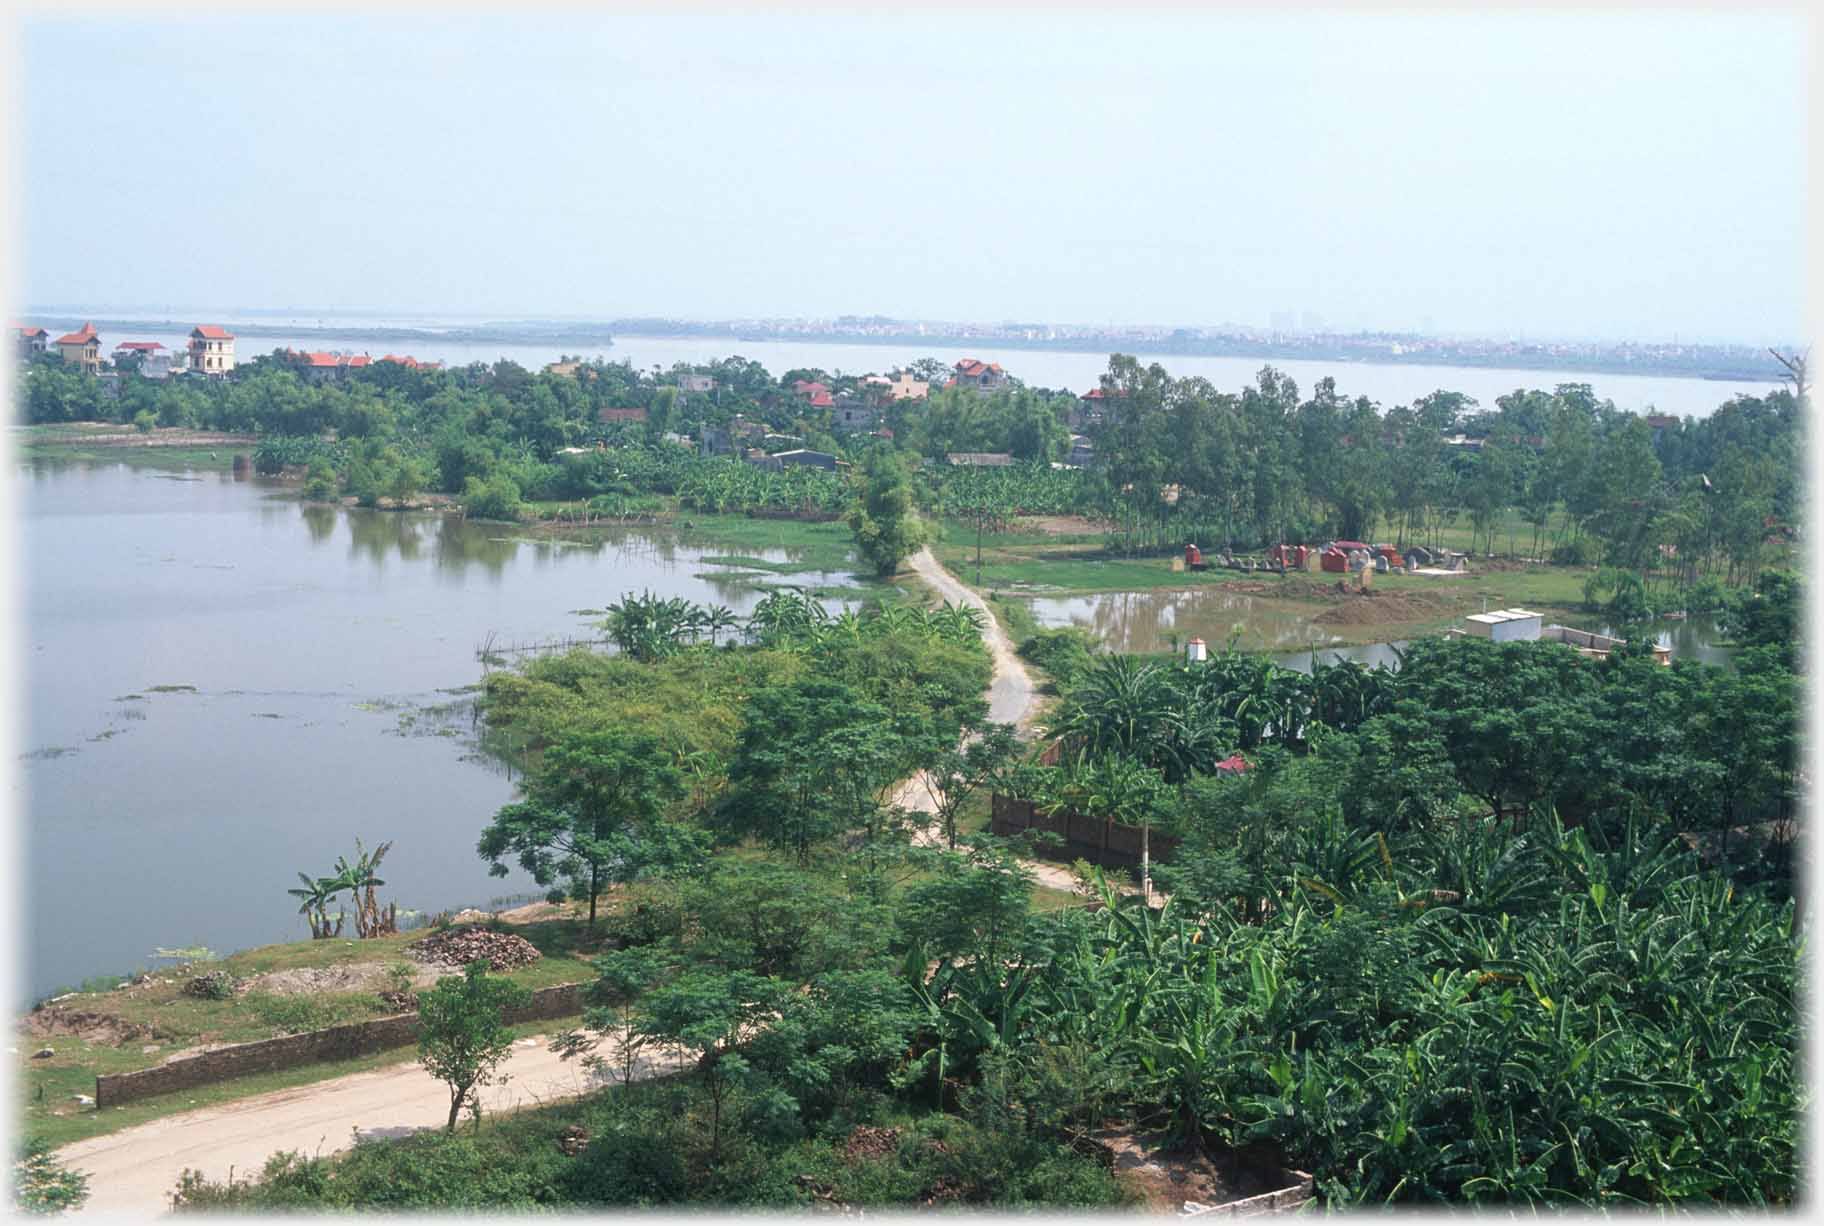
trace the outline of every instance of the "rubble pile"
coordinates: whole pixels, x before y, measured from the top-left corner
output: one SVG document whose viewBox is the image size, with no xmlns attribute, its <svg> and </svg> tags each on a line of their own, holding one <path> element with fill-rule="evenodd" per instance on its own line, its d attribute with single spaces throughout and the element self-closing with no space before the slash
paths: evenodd
<svg viewBox="0 0 1824 1226">
<path fill-rule="evenodd" d="M 460 969 L 477 960 L 485 960 L 491 969 L 498 972 L 525 966 L 541 958 L 539 950 L 523 937 L 479 927 L 461 927 L 439 932 L 408 945 L 405 953 L 416 961 Z"/>
</svg>

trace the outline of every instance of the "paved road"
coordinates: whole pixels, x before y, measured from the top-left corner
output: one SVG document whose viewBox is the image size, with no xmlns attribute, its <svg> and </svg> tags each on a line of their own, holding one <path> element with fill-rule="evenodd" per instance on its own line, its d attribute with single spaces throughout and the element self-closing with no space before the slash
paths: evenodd
<svg viewBox="0 0 1824 1226">
<path fill-rule="evenodd" d="M 395 1137 L 446 1124 L 449 1104 L 448 1088 L 411 1062 L 172 1116 L 64 1147 L 57 1155 L 67 1166 L 90 1174 L 90 1197 L 83 1211 L 146 1217 L 169 1209 L 169 1196 L 184 1168 L 198 1169 L 214 1180 L 258 1172 L 272 1153 L 288 1150 L 327 1154 L 351 1147 L 356 1137 Z M 543 1039 L 521 1040 L 504 1069 L 510 1080 L 483 1091 L 483 1115 L 545 1104 L 586 1093 L 600 1085 L 575 1061 L 561 1061 Z M 644 1063 L 635 1076 L 651 1076 L 677 1066 L 673 1057 L 662 1063 Z"/>
</svg>

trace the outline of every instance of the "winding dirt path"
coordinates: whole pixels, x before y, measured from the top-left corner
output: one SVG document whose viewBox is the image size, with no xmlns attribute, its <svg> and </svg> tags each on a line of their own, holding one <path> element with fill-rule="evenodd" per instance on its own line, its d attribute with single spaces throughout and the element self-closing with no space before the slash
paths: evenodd
<svg viewBox="0 0 1824 1226">
<path fill-rule="evenodd" d="M 991 657 L 993 669 L 989 692 L 989 719 L 1014 725 L 1022 739 L 1031 735 L 1040 700 L 1034 682 L 995 615 L 981 596 L 951 575 L 936 560 L 927 547 L 908 559 L 908 566 L 944 600 L 976 608 L 984 617 L 983 638 Z M 935 813 L 936 805 L 922 770 L 900 785 L 893 802 L 911 812 Z M 1021 862 L 1043 886 L 1073 892 L 1079 887 L 1075 874 L 1066 868 L 1034 860 Z M 914 842 L 927 846 L 938 846 L 943 836 L 935 823 L 915 833 Z"/>
<path fill-rule="evenodd" d="M 350 1148 L 357 1138 L 393 1138 L 447 1123 L 449 1090 L 413 1061 L 167 1117 L 63 1147 L 57 1154 L 63 1164 L 90 1175 L 90 1197 L 81 1212 L 147 1217 L 170 1209 L 169 1196 L 184 1168 L 199 1170 L 213 1180 L 258 1173 L 272 1153 L 287 1150 L 327 1154 Z M 520 1041 L 504 1068 L 509 1080 L 483 1090 L 484 1116 L 579 1096 L 603 1085 L 575 1061 L 559 1060 L 542 1037 Z M 641 1060 L 634 1076 L 647 1078 L 681 1067 L 676 1056 Z M 600 1054 L 613 1056 L 605 1043 Z"/>
</svg>

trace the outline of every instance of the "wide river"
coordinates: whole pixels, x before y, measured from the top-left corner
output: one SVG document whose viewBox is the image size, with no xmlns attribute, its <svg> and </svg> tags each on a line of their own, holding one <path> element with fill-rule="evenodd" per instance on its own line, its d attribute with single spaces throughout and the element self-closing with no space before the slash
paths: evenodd
<svg viewBox="0 0 1824 1226">
<path fill-rule="evenodd" d="M 479 344 L 440 340 L 372 341 L 303 333 L 287 336 L 243 336 L 236 343 L 242 360 L 280 348 L 341 350 L 378 356 L 397 353 L 459 365 L 507 358 L 534 371 L 568 353 L 630 362 L 636 369 L 669 369 L 678 362 L 701 364 L 738 354 L 763 364 L 774 377 L 799 367 L 853 374 L 887 371 L 928 355 L 950 362 L 968 355 L 999 364 L 1031 386 L 1087 392 L 1107 369 L 1107 353 L 994 348 L 991 344 L 966 351 L 949 347 L 820 342 L 618 336 L 604 346 L 489 343 Z M 1351 362 L 1167 355 L 1154 357 L 1139 353 L 1142 360 L 1158 362 L 1176 377 L 1203 376 L 1220 390 L 1234 392 L 1253 383 L 1260 368 L 1271 363 L 1308 392 L 1321 378 L 1333 377 L 1341 395 L 1369 397 L 1386 409 L 1442 389 L 1466 393 L 1492 411 L 1497 397 L 1521 388 L 1549 390 L 1560 383 L 1587 382 L 1599 398 L 1611 398 L 1619 408 L 1640 413 L 1657 412 L 1703 417 L 1740 391 L 1763 396 L 1781 385 L 1772 382 L 1718 381 L 1680 377 Z M 102 329 L 104 353 L 124 340 L 155 340 L 177 349 L 186 344 L 183 333 L 160 324 L 145 329 Z"/>
<path fill-rule="evenodd" d="M 40 462 L 16 468 L 24 593 L 20 639 L 23 693 L 13 801 L 24 837 L 25 991 L 34 995 L 96 975 L 152 966 L 155 948 L 205 945 L 221 952 L 308 935 L 288 890 L 300 871 L 327 876 L 337 856 L 390 839 L 382 897 L 425 912 L 537 891 L 526 873 L 491 879 L 474 846 L 483 826 L 513 791 L 503 767 L 478 754 L 461 690 L 481 680 L 478 645 L 594 636 L 592 610 L 640 588 L 748 611 L 762 593 L 741 583 L 709 578 L 701 557 L 730 549 L 684 543 L 669 529 L 625 530 L 602 546 L 580 547 L 515 538 L 513 528 L 448 518 L 307 506 L 266 483 L 215 472 L 160 473 L 119 465 Z M 845 575 L 767 576 L 766 580 L 843 584 Z M 437 719 L 424 709 L 454 702 L 458 709 Z"/>
</svg>

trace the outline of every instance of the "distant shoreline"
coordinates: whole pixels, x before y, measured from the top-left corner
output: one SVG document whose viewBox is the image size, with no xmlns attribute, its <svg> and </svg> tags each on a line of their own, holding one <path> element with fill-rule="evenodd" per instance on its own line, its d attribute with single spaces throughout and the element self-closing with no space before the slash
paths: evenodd
<svg viewBox="0 0 1824 1226">
<path fill-rule="evenodd" d="M 1583 356 L 1558 358 L 1540 353 L 1474 355 L 1421 352 L 1406 354 L 1228 338 L 1200 338 L 1122 343 L 1075 338 L 965 337 L 911 333 L 882 334 L 773 332 L 769 335 L 714 324 L 692 327 L 673 321 L 622 320 L 607 324 L 574 325 L 550 322 L 506 323 L 448 328 L 322 327 L 229 321 L 226 325 L 239 336 L 308 339 L 319 342 L 493 344 L 577 346 L 580 351 L 600 352 L 615 346 L 611 331 L 649 339 L 694 341 L 727 339 L 732 344 L 825 344 L 855 346 L 901 346 L 926 350 L 1017 350 L 1091 354 L 1124 353 L 1143 358 L 1200 357 L 1252 359 L 1262 361 L 1319 361 L 1366 365 L 1508 370 L 1553 374 L 1630 375 L 1726 382 L 1782 383 L 1781 373 L 1769 358 L 1764 365 L 1717 363 L 1686 366 L 1651 360 L 1626 362 Z M 97 328 L 116 331 L 149 330 L 188 332 L 192 321 L 95 317 Z M 26 316 L 24 321 L 35 323 L 58 317 Z"/>
</svg>

